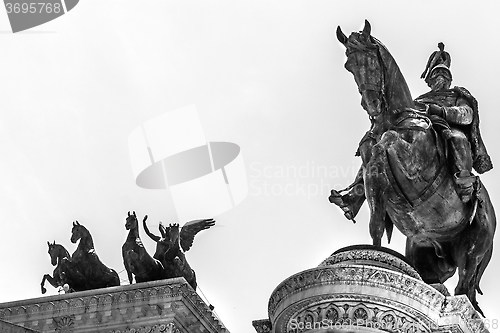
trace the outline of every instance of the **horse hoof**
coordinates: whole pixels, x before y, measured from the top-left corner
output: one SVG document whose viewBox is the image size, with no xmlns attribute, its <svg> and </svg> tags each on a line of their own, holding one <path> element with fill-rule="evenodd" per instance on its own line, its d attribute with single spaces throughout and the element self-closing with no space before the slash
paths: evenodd
<svg viewBox="0 0 500 333">
<path fill-rule="evenodd" d="M 42 294 L 45 294 L 47 290 L 45 289 L 47 288 L 42 287 L 41 290 Z"/>
</svg>

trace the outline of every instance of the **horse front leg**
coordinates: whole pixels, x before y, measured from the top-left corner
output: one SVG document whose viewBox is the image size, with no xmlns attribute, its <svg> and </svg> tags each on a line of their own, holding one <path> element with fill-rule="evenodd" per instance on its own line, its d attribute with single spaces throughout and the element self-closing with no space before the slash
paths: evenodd
<svg viewBox="0 0 500 333">
<path fill-rule="evenodd" d="M 362 159 L 362 163 L 352 184 L 346 188 L 338 191 L 334 189 L 331 190 L 331 194 L 329 197 L 329 201 L 342 209 L 346 218 L 356 223 L 354 219 L 365 200 L 366 200 L 364 182 L 364 174 L 366 165 L 371 159 L 373 146 L 375 143 L 375 138 L 372 132 L 368 131 L 363 138 L 359 147 L 358 152 Z M 344 196 L 340 193 L 348 191 Z"/>
<path fill-rule="evenodd" d="M 332 203 L 340 207 L 343 211 L 346 218 L 353 221 L 353 223 L 357 223 L 354 219 L 365 200 L 365 194 L 363 174 L 365 168 L 361 167 L 354 181 L 350 186 L 345 189 L 338 191 L 332 188 L 329 198 L 330 203 Z M 340 194 L 345 191 L 349 191 L 344 195 Z"/>
<path fill-rule="evenodd" d="M 123 261 L 125 269 L 127 273 L 128 281 L 129 279 L 129 284 L 132 284 L 133 280 L 133 275 L 127 259 L 126 260 L 126 255 L 124 255 L 124 259 Z"/>
<path fill-rule="evenodd" d="M 371 237 L 375 246 L 381 246 L 381 241 L 386 225 L 385 220 L 386 216 L 387 198 L 387 189 L 391 187 L 386 174 L 386 169 L 387 163 L 386 148 L 382 141 L 380 143 L 374 146 L 372 151 L 373 155 L 370 161 L 366 166 L 364 176 L 366 197 L 370 208 L 370 217 L 369 228 Z"/>
<path fill-rule="evenodd" d="M 44 286 L 45 285 L 45 281 L 47 281 L 55 288 L 59 287 L 60 285 L 59 281 L 58 281 L 54 278 L 48 274 L 45 274 L 43 277 L 41 284 L 41 290 L 42 294 L 45 294 L 47 290 L 46 289 Z"/>
</svg>

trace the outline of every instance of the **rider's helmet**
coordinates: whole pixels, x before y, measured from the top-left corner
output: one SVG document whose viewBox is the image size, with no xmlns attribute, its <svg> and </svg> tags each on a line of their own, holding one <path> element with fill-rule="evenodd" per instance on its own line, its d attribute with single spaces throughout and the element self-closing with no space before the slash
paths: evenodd
<svg viewBox="0 0 500 333">
<path fill-rule="evenodd" d="M 444 50 L 444 45 L 441 41 L 438 45 L 439 50 L 433 52 L 429 58 L 425 69 L 421 76 L 425 81 L 428 85 L 430 79 L 437 74 L 444 74 L 451 82 L 452 76 L 450 69 L 451 63 L 451 57 L 449 53 Z"/>
</svg>

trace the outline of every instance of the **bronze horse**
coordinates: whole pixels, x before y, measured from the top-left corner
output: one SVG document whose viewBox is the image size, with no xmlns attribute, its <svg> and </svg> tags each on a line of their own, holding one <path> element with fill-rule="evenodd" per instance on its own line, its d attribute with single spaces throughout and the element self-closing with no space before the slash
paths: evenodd
<svg viewBox="0 0 500 333">
<path fill-rule="evenodd" d="M 476 290 L 482 294 L 478 284 L 491 257 L 496 221 L 494 210 L 486 189 L 478 179 L 475 189 L 475 199 L 465 204 L 459 198 L 447 163 L 444 140 L 435 131 L 428 117 L 416 110 L 407 84 L 393 57 L 382 43 L 372 36 L 370 24 L 366 21 L 362 32 L 354 32 L 347 38 L 338 26 L 337 38 L 346 48 L 347 61 L 344 67 L 353 75 L 362 98 L 362 106 L 368 114 L 373 126 L 359 145 L 359 152 L 362 158 L 362 169 L 346 195 L 340 195 L 340 191 L 333 190 L 329 200 L 343 209 L 347 218 L 353 219 L 366 197 L 370 210 L 369 231 L 375 245 L 379 246 L 385 229 L 390 240 L 393 223 L 407 238 L 406 255 L 427 283 L 443 282 L 453 275 L 458 268 L 459 280 L 454 294 L 465 294 L 478 312 L 482 313 L 476 300 Z"/>
<path fill-rule="evenodd" d="M 149 237 L 157 243 L 157 249 L 154 257 L 160 260 L 165 268 L 167 278 L 184 277 L 195 291 L 197 286 L 195 273 L 186 260 L 184 252 L 191 248 L 195 236 L 198 232 L 209 228 L 215 224 L 214 219 L 202 219 L 200 220 L 194 220 L 187 223 L 180 229 L 178 224 L 171 224 L 166 228 L 160 223 L 159 227 L 162 237 L 157 236 L 150 232 L 145 223 L 142 224 Z"/>
<path fill-rule="evenodd" d="M 120 286 L 120 281 L 119 276 L 115 270 L 109 268 L 101 262 L 95 251 L 93 241 L 90 232 L 82 225 L 77 222 L 73 222 L 71 241 L 73 243 L 79 242 L 77 248 L 71 258 L 70 266 L 73 270 L 76 269 L 85 277 L 85 290 L 109 287 L 114 286 Z"/>
<path fill-rule="evenodd" d="M 63 287 L 66 283 L 70 289 L 67 291 L 79 291 L 84 290 L 84 277 L 77 269 L 71 270 L 68 264 L 71 258 L 70 254 L 62 245 L 54 243 L 47 242 L 48 248 L 48 252 L 51 258 L 51 265 L 56 266 L 51 277 L 48 273 L 44 275 L 41 284 L 41 290 L 42 294 L 46 294 L 45 281 L 48 281 L 54 288 Z"/>
<path fill-rule="evenodd" d="M 142 282 L 158 280 L 166 278 L 163 265 L 160 261 L 150 256 L 144 246 L 139 236 L 138 221 L 135 211 L 131 215 L 128 211 L 125 227 L 129 232 L 128 236 L 122 247 L 122 254 L 124 265 L 128 275 L 129 283 L 132 283 L 134 276 L 136 282 Z M 147 218 L 147 214 L 142 221 L 144 225 L 147 219 Z"/>
</svg>

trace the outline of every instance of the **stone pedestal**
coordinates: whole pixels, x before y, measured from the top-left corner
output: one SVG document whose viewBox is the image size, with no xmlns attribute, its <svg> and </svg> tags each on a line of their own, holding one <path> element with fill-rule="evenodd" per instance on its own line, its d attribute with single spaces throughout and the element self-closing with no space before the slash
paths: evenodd
<svg viewBox="0 0 500 333">
<path fill-rule="evenodd" d="M 391 250 L 367 245 L 346 247 L 334 253 L 317 267 L 296 274 L 283 281 L 272 293 L 268 305 L 268 319 L 254 321 L 253 325 L 259 333 L 320 332 L 378 332 L 382 331 L 403 333 L 424 332 L 461 332 L 466 333 L 487 332 L 481 319 L 465 296 L 449 296 L 443 285 L 431 286 L 423 282 L 419 275 L 405 260 L 403 256 Z"/>
<path fill-rule="evenodd" d="M 0 304 L 0 320 L 41 332 L 112 332 L 119 333 L 131 332 L 206 333 L 229 333 L 220 321 L 212 312 L 209 307 L 187 283 L 183 278 L 172 279 L 135 284 L 38 298 Z"/>
</svg>

